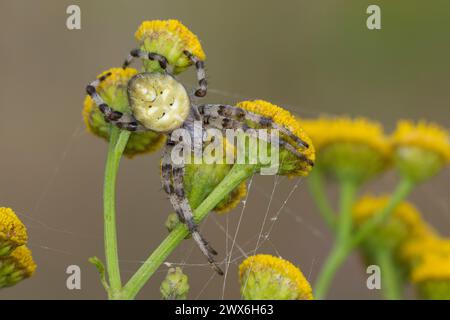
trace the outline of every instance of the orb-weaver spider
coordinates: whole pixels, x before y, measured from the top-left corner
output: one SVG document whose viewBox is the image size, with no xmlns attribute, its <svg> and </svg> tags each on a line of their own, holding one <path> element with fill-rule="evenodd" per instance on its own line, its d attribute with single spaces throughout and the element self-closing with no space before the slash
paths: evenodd
<svg viewBox="0 0 450 320">
<path fill-rule="evenodd" d="M 124 130 L 135 131 L 152 131 L 164 134 L 168 136 L 162 160 L 162 184 L 180 221 L 186 225 L 195 241 L 212 266 L 220 274 L 224 274 L 213 258 L 217 253 L 200 234 L 194 220 L 192 210 L 185 193 L 183 180 L 185 170 L 184 163 L 175 165 L 171 158 L 171 152 L 177 141 L 172 141 L 170 135 L 175 129 L 182 128 L 189 132 L 193 146 L 197 143 L 203 144 L 203 141 L 194 141 L 194 121 L 200 121 L 205 131 L 209 126 L 220 130 L 231 129 L 240 129 L 246 132 L 250 127 L 246 124 L 247 120 L 260 126 L 278 130 L 294 142 L 288 142 L 280 137 L 278 144 L 312 165 L 311 161 L 298 151 L 299 146 L 308 148 L 307 143 L 303 141 L 286 128 L 277 124 L 268 118 L 232 105 L 212 104 L 196 105 L 184 86 L 174 77 L 168 69 L 168 60 L 163 56 L 157 53 L 135 49 L 130 52 L 122 67 L 126 69 L 135 58 L 147 59 L 158 62 L 163 72 L 140 72 L 130 79 L 127 85 L 127 92 L 131 114 L 116 111 L 107 104 L 97 92 L 97 87 L 112 73 L 107 73 L 89 84 L 86 90 L 105 117 L 106 121 Z M 188 51 L 183 52 L 196 68 L 199 87 L 192 96 L 205 97 L 207 90 L 206 74 L 203 61 Z"/>
</svg>

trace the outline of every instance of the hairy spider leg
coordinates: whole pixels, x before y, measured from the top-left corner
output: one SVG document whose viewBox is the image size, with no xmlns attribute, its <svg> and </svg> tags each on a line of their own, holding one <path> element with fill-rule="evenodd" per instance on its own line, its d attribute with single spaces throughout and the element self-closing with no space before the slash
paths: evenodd
<svg viewBox="0 0 450 320">
<path fill-rule="evenodd" d="M 167 68 L 168 62 L 166 58 L 162 55 L 155 53 L 151 52 L 147 52 L 140 49 L 132 49 L 124 62 L 122 66 L 123 69 L 127 68 L 132 62 L 135 58 L 139 58 L 146 59 L 153 61 L 158 61 L 159 64 L 162 69 L 166 70 Z"/>
<path fill-rule="evenodd" d="M 198 106 L 198 109 L 201 114 L 205 116 L 224 117 L 235 120 L 240 121 L 248 120 L 257 124 L 263 127 L 268 127 L 279 130 L 280 132 L 284 134 L 304 148 L 308 148 L 310 146 L 308 144 L 293 133 L 288 129 L 283 126 L 279 125 L 269 118 L 246 110 L 235 106 L 218 104 L 207 104 Z"/>
<path fill-rule="evenodd" d="M 254 138 L 261 139 L 268 143 L 272 143 L 267 136 L 266 138 L 257 135 L 253 128 L 249 127 L 245 122 L 238 121 L 229 117 L 219 116 L 204 116 L 203 123 L 208 126 L 212 126 L 220 130 L 232 129 L 236 130 L 241 129 L 245 133 Z M 312 166 L 315 164 L 303 154 L 293 145 L 281 137 L 279 137 L 278 142 L 280 147 L 282 147 L 289 151 L 298 157 L 303 161 L 305 161 L 308 165 Z"/>
<path fill-rule="evenodd" d="M 195 92 L 195 96 L 199 97 L 203 97 L 206 96 L 207 92 L 207 86 L 206 73 L 205 68 L 204 61 L 199 59 L 199 58 L 188 51 L 184 50 L 183 52 L 190 60 L 195 66 L 196 70 L 199 87 Z"/>
<path fill-rule="evenodd" d="M 97 79 L 91 82 L 86 88 L 87 93 L 93 100 L 105 117 L 105 120 L 122 129 L 130 131 L 148 131 L 145 127 L 138 123 L 132 114 L 125 114 L 121 112 L 113 110 L 101 97 L 97 92 L 97 88 L 100 84 L 104 80 L 111 75 L 111 72 L 108 72 Z"/>
<path fill-rule="evenodd" d="M 185 170 L 184 163 L 180 165 L 174 166 L 171 159 L 171 153 L 175 143 L 168 138 L 162 160 L 162 182 L 164 190 L 169 196 L 170 201 L 180 220 L 182 222 L 186 225 L 193 238 L 202 252 L 206 257 L 211 266 L 218 274 L 223 275 L 223 272 L 213 259 L 212 255 L 217 255 L 217 253 L 200 234 L 194 219 L 192 211 L 184 190 L 184 174 Z"/>
</svg>

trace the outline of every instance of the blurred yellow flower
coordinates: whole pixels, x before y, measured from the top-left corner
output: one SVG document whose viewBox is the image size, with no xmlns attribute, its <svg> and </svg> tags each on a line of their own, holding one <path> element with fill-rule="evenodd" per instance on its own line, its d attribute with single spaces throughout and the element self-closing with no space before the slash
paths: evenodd
<svg viewBox="0 0 450 320">
<path fill-rule="evenodd" d="M 376 122 L 370 121 L 364 118 L 359 118 L 353 119 L 346 117 L 335 118 L 321 117 L 318 119 L 301 119 L 300 123 L 311 138 L 317 151 L 318 152 L 330 144 L 345 142 L 364 145 L 368 146 L 386 157 L 390 156 L 390 147 L 387 139 L 384 134 L 382 125 Z"/>
<path fill-rule="evenodd" d="M 389 143 L 383 132 L 383 128 L 379 123 L 373 122 L 363 118 L 352 119 L 347 117 L 333 118 L 322 117 L 318 119 L 304 119 L 298 120 L 304 129 L 310 136 L 317 150 L 317 166 L 338 180 L 353 180 L 357 182 L 362 182 L 371 178 L 386 169 L 390 163 L 391 157 L 391 151 Z"/>
<path fill-rule="evenodd" d="M 415 124 L 409 121 L 399 121 L 396 130 L 393 134 L 391 139 L 395 150 L 395 162 L 401 173 L 413 182 L 421 182 L 429 178 L 441 170 L 444 166 L 450 162 L 450 148 L 448 132 L 444 129 L 435 124 L 429 123 L 422 121 Z"/>
<path fill-rule="evenodd" d="M 276 124 L 289 130 L 297 137 L 308 144 L 308 148 L 301 147 L 297 148 L 299 152 L 304 155 L 304 159 L 299 158 L 290 152 L 280 152 L 280 167 L 279 174 L 291 176 L 306 176 L 312 170 L 312 166 L 315 160 L 315 150 L 312 142 L 308 134 L 304 131 L 295 117 L 288 111 L 280 107 L 263 100 L 241 101 L 236 105 L 241 108 L 273 120 Z M 284 137 L 280 131 L 280 135 L 289 142 L 294 142 L 288 137 Z M 257 126 L 257 124 L 253 124 L 253 126 Z"/>
<path fill-rule="evenodd" d="M 24 245 L 28 240 L 26 227 L 24 225 L 19 219 L 15 213 L 11 208 L 0 207 L 0 257 L 10 254 L 10 252 L 16 248 L 16 247 Z"/>
<path fill-rule="evenodd" d="M 36 264 L 33 260 L 31 252 L 25 245 L 21 245 L 23 246 L 18 247 L 8 256 L 0 259 L 0 288 L 7 287 L 14 285 L 20 281 L 30 277 L 34 274 L 36 268 Z"/>
<path fill-rule="evenodd" d="M 112 68 L 98 75 L 98 77 L 108 73 L 112 73 L 98 86 L 98 92 L 101 96 L 114 110 L 122 112 L 130 112 L 127 95 L 127 84 L 131 77 L 137 74 L 137 70 L 130 68 L 125 69 L 119 68 Z M 144 132 L 132 132 L 124 152 L 125 155 L 130 158 L 139 154 L 150 153 L 157 150 L 162 147 L 165 141 L 165 135 L 149 131 Z M 102 113 L 89 95 L 87 95 L 84 102 L 83 114 L 83 118 L 89 132 L 107 140 L 109 139 L 110 129 L 110 124 L 106 122 Z"/>
<path fill-rule="evenodd" d="M 420 238 L 412 239 L 404 244 L 401 249 L 401 258 L 411 264 L 415 264 L 426 254 L 431 254 L 450 255 L 450 239 L 442 238 L 438 235 L 434 233 L 430 230 L 430 235 Z"/>
<path fill-rule="evenodd" d="M 428 225 L 424 223 L 420 213 L 411 203 L 404 201 L 395 208 L 387 224 L 391 224 L 391 227 L 400 227 L 404 230 L 404 235 L 410 238 L 423 237 L 430 235 L 432 231 Z M 380 196 L 378 197 L 367 195 L 361 198 L 355 205 L 353 211 L 353 217 L 356 225 L 360 225 L 372 217 L 386 207 L 390 199 L 390 196 Z M 387 228 L 386 224 L 380 227 L 382 230 Z"/>
<path fill-rule="evenodd" d="M 422 257 L 420 262 L 414 267 L 411 274 L 411 278 L 414 283 L 416 283 L 428 280 L 450 280 L 450 254 L 424 253 Z"/>
<path fill-rule="evenodd" d="M 412 146 L 425 149 L 441 156 L 445 162 L 450 162 L 450 145 L 448 131 L 436 124 L 423 121 L 416 122 L 416 124 L 412 122 L 403 120 L 398 122 L 396 130 L 392 135 L 392 145 L 396 148 L 407 146 Z"/>
<path fill-rule="evenodd" d="M 442 239 L 436 238 L 432 240 L 428 239 L 427 242 L 420 247 L 415 248 L 424 250 L 418 253 L 412 263 L 411 273 L 410 276 L 411 280 L 416 286 L 421 297 L 427 299 L 450 299 L 450 239 Z"/>
<path fill-rule="evenodd" d="M 264 254 L 251 256 L 242 262 L 239 268 L 239 277 L 241 288 L 241 294 L 245 300 L 312 300 L 313 298 L 311 286 L 304 276 L 302 272 L 290 262 L 280 258 Z"/>
<path fill-rule="evenodd" d="M 153 52 L 165 56 L 170 64 L 174 66 L 174 73 L 182 71 L 192 63 L 183 52 L 186 50 L 196 56 L 201 60 L 205 60 L 206 57 L 199 40 L 195 34 L 194 34 L 178 20 L 154 20 L 150 21 L 144 21 L 139 27 L 134 36 L 140 44 L 142 49 L 148 52 Z M 155 62 L 145 60 L 144 65 L 149 65 L 156 66 Z"/>
</svg>

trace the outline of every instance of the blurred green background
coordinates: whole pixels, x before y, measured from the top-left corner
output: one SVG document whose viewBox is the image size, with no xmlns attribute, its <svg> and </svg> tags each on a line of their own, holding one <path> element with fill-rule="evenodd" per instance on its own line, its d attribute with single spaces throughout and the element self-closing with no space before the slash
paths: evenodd
<svg viewBox="0 0 450 320">
<path fill-rule="evenodd" d="M 0 0 L 0 205 L 13 207 L 29 228 L 30 243 L 38 268 L 35 277 L 9 289 L 0 291 L 0 299 L 20 298 L 33 299 L 101 299 L 106 298 L 94 267 L 87 262 L 88 257 L 95 255 L 102 257 L 103 248 L 101 194 L 107 143 L 86 133 L 81 117 L 85 85 L 106 68 L 120 66 L 129 50 L 136 46 L 133 34 L 142 20 L 177 18 L 200 37 L 206 53 L 210 92 L 205 101 L 229 103 L 256 98 L 268 100 L 304 117 L 313 117 L 323 114 L 361 115 L 382 122 L 389 132 L 400 118 L 429 119 L 449 128 L 450 84 L 450 2 L 446 0 L 420 1 L 311 1 L 196 1 L 46 1 Z M 119 178 L 118 197 L 120 255 L 124 279 L 128 278 L 166 234 L 163 224 L 171 207 L 159 183 L 159 155 L 154 154 L 123 161 Z M 302 181 L 276 223 L 268 241 L 259 252 L 280 255 L 298 265 L 312 283 L 332 244 L 332 238 L 315 211 Z M 173 263 L 182 263 L 191 281 L 191 298 L 222 298 L 224 279 L 214 275 L 191 240 L 184 242 L 168 260 Z M 417 188 L 411 197 L 429 222 L 445 235 L 450 235 L 449 176 L 448 170 L 428 183 Z M 274 177 L 255 177 L 237 239 L 238 246 L 246 253 L 253 251 L 274 182 Z M 379 293 L 366 288 L 366 274 L 356 253 L 338 274 L 330 293 L 331 298 L 379 299 Z M 218 260 L 224 259 L 227 247 L 224 229 L 233 237 L 241 210 L 238 208 L 226 216 L 211 215 L 202 226 L 202 232 L 220 253 Z M 366 9 L 369 4 L 380 4 L 382 15 L 382 30 L 369 31 L 366 27 Z M 269 212 L 273 216 L 282 205 L 295 182 L 281 179 Z M 82 290 L 69 291 L 66 287 L 66 268 L 74 263 L 82 269 Z M 144 299 L 159 299 L 159 285 L 168 268 L 164 265 L 138 297 Z M 66 27 L 66 7 L 74 3 L 81 7 L 82 29 L 70 31 Z M 238 298 L 237 267 L 241 258 L 231 264 L 223 298 Z M 396 178 L 392 172 L 367 187 L 378 192 L 391 192 Z M 190 71 L 180 77 L 189 88 L 195 87 L 194 72 Z M 234 248 L 233 259 L 241 254 L 240 249 Z"/>
</svg>

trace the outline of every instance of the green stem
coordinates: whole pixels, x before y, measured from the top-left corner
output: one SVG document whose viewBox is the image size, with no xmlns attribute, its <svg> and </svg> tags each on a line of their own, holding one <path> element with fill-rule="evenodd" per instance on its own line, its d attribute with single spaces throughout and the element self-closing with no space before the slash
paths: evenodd
<svg viewBox="0 0 450 320">
<path fill-rule="evenodd" d="M 109 281 L 109 297 L 113 299 L 117 298 L 120 293 L 121 287 L 121 281 L 118 254 L 117 243 L 116 218 L 115 207 L 115 191 L 117 175 L 121 156 L 130 136 L 130 132 L 126 131 L 122 131 L 113 125 L 110 132 L 110 139 L 106 164 L 103 195 L 104 217 L 104 239 L 106 262 Z"/>
<path fill-rule="evenodd" d="M 379 250 L 375 252 L 376 256 L 376 260 L 380 268 L 381 272 L 382 291 L 385 298 L 389 300 L 400 300 L 402 295 L 401 292 L 400 276 L 399 276 L 395 265 L 393 259 L 391 251 L 385 250 Z"/>
<path fill-rule="evenodd" d="M 374 215 L 372 219 L 369 220 L 360 227 L 353 237 L 350 244 L 352 248 L 357 246 L 371 233 L 372 233 L 377 226 L 387 220 L 391 213 L 410 193 L 414 186 L 414 182 L 408 179 L 403 178 L 390 198 L 388 204 L 379 212 Z"/>
<path fill-rule="evenodd" d="M 318 277 L 315 287 L 315 295 L 316 299 L 324 299 L 330 286 L 335 274 L 348 255 L 349 251 L 349 244 L 352 228 L 352 209 L 357 189 L 357 184 L 350 180 L 341 182 L 340 195 L 340 212 L 338 216 L 336 242 L 325 263 Z"/>
<path fill-rule="evenodd" d="M 344 208 L 347 207 L 346 215 L 342 215 L 345 211 L 342 209 L 339 218 L 337 229 L 338 236 L 335 245 L 326 262 L 319 276 L 315 287 L 316 293 L 315 295 L 317 299 L 323 299 L 326 295 L 327 291 L 336 272 L 342 263 L 344 263 L 351 250 L 360 244 L 380 224 L 387 219 L 395 207 L 408 196 L 415 184 L 410 180 L 404 178 L 397 187 L 386 206 L 370 220 L 363 224 L 353 236 L 351 234 L 351 213 L 352 205 L 349 206 L 349 199 L 355 195 L 349 196 L 352 191 L 351 183 L 347 186 L 343 185 L 341 188 L 341 208 Z"/>
<path fill-rule="evenodd" d="M 312 170 L 307 180 L 308 186 L 314 202 L 324 220 L 331 229 L 335 229 L 336 217 L 334 211 L 331 206 L 328 200 L 326 195 L 325 190 L 323 183 L 322 174 L 319 168 L 317 167 Z"/>
<path fill-rule="evenodd" d="M 170 254 L 182 241 L 189 233 L 187 228 L 184 224 L 180 224 L 173 230 L 169 234 L 152 254 L 148 258 L 123 288 L 121 297 L 124 299 L 134 299 L 137 294 L 149 279 Z M 194 210 L 194 216 L 197 223 L 201 222 L 214 208 L 218 203 L 238 185 L 244 180 L 251 176 L 254 172 L 254 166 L 242 165 L 235 164 L 225 178 L 221 182 L 198 207 Z"/>
</svg>

